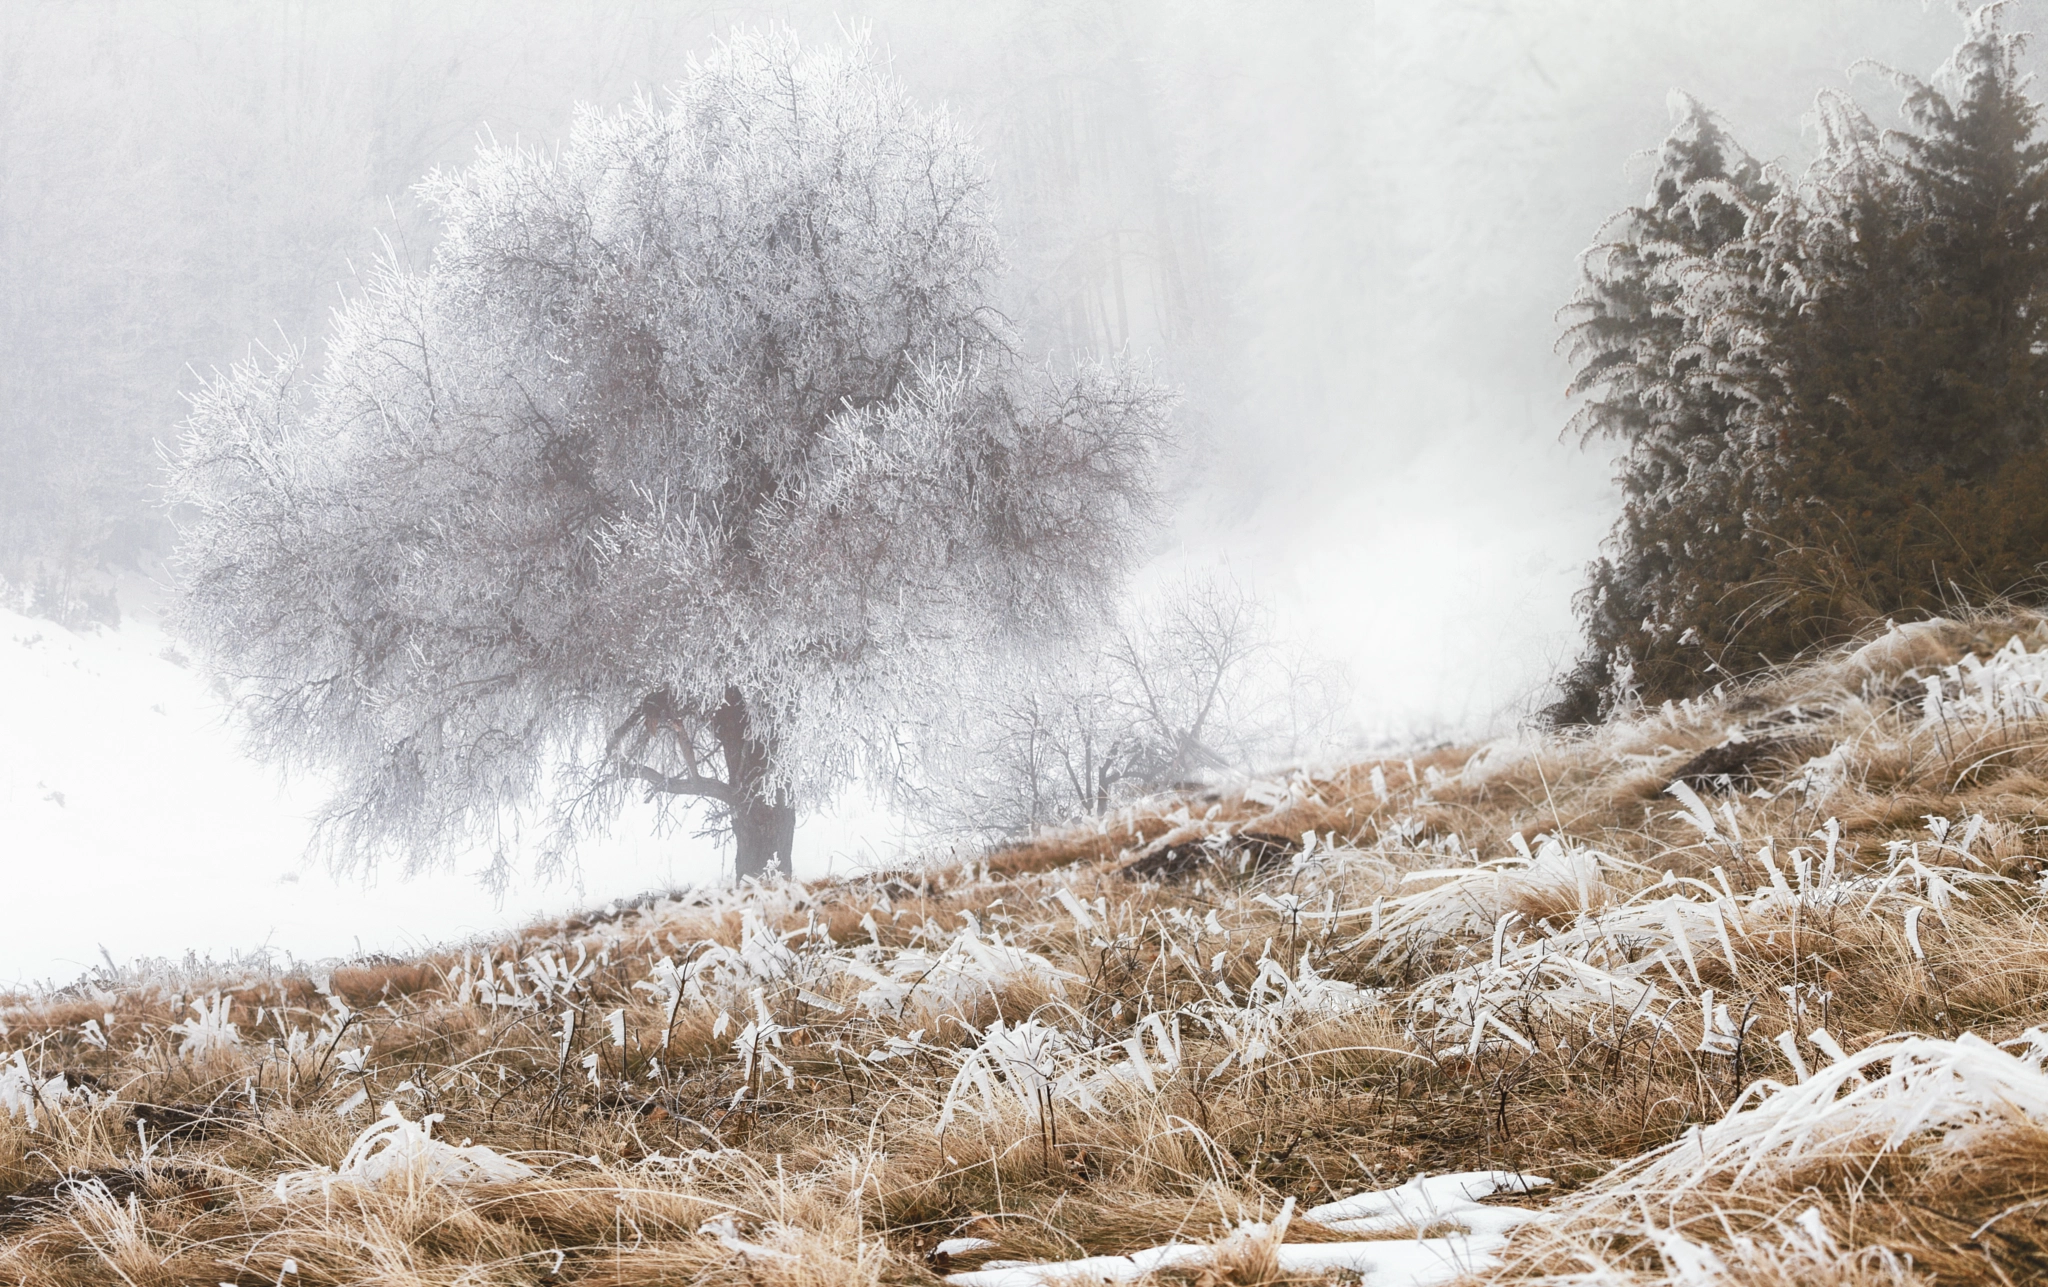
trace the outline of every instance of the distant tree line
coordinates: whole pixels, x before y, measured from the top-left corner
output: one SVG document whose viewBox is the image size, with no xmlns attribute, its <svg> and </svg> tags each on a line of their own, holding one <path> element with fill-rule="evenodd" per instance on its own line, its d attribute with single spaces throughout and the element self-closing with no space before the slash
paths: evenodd
<svg viewBox="0 0 2048 1287">
<path fill-rule="evenodd" d="M 1585 440 L 1618 442 L 1623 510 L 1577 604 L 1587 643 L 1549 716 L 1560 725 L 1598 720 L 1631 702 L 1675 698 L 1843 639 L 1870 625 L 2008 597 L 2039 599 L 2048 552 L 2048 153 L 2022 61 L 2026 37 L 2001 29 L 1997 5 L 1966 14 L 1964 40 L 1931 80 L 1878 68 L 1902 93 L 1899 128 L 1882 129 L 1845 93 L 1819 97 L 1820 156 L 1800 179 L 1748 155 L 1707 108 L 1683 98 L 1644 202 L 1619 213 L 1587 256 L 1563 343 L 1582 404 L 1568 431 Z"/>
</svg>

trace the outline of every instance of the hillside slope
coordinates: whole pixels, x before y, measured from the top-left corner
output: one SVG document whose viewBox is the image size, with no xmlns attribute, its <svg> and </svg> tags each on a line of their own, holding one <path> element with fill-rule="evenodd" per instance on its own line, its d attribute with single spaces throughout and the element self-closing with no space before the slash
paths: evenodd
<svg viewBox="0 0 2048 1287">
<path fill-rule="evenodd" d="M 2014 616 L 1912 625 L 1752 688 L 1642 715 L 1579 740 L 1523 740 L 1195 794 L 986 855 L 965 867 L 656 900 L 411 959 L 358 959 L 316 974 L 102 975 L 62 992 L 8 998 L 0 1020 L 0 1278 L 23 1283 L 853 1283 L 937 1281 L 980 1287 L 1161 1277 L 1193 1281 L 1712 1283 L 2028 1282 L 2048 1275 L 2048 945 L 2037 817 L 2048 800 L 2048 618 Z"/>
</svg>

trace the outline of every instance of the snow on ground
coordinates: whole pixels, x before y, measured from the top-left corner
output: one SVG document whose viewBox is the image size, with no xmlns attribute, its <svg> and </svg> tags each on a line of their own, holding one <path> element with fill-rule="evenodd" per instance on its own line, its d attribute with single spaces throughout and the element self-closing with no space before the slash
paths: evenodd
<svg viewBox="0 0 2048 1287">
<path fill-rule="evenodd" d="M 242 756 L 220 700 L 178 652 L 146 605 L 155 598 L 146 582 L 134 578 L 121 584 L 122 627 L 81 633 L 0 607 L 0 988 L 35 981 L 69 982 L 108 954 L 118 962 L 144 956 L 225 955 L 265 948 L 303 958 L 419 948 L 646 891 L 718 880 L 722 855 L 715 844 L 684 834 L 658 838 L 632 825 L 585 857 L 579 879 L 545 884 L 525 874 L 501 904 L 465 869 L 407 879 L 390 867 L 367 883 L 305 862 L 310 816 L 320 800 L 317 782 L 282 782 L 275 770 Z M 800 876 L 874 859 L 853 838 L 889 831 L 852 810 L 805 820 L 796 840 Z"/>
</svg>

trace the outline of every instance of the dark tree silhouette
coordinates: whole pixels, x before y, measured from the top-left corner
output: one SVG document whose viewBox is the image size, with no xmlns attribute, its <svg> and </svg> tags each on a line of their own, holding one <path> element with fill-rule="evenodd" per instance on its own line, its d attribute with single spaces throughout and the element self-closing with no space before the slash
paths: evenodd
<svg viewBox="0 0 2048 1287">
<path fill-rule="evenodd" d="M 2025 37 L 2001 30 L 1995 6 L 1967 15 L 1965 40 L 1930 82 L 1887 70 L 1903 92 L 1903 128 L 1883 132 L 1843 94 L 1821 95 L 1822 155 L 1801 184 L 1752 162 L 1705 112 L 1689 103 L 1665 148 L 1652 199 L 1620 216 L 1618 237 L 1591 252 L 1565 341 L 1585 403 L 1573 425 L 1583 437 L 1619 440 L 1624 510 L 1578 604 L 1588 644 L 1550 715 L 1557 723 L 1595 719 L 1628 696 L 1657 701 L 1833 643 L 1888 617 L 1927 615 L 1953 603 L 2032 594 L 2048 552 L 2048 516 L 2039 502 L 2048 473 L 2048 154 L 2020 64 Z"/>
</svg>

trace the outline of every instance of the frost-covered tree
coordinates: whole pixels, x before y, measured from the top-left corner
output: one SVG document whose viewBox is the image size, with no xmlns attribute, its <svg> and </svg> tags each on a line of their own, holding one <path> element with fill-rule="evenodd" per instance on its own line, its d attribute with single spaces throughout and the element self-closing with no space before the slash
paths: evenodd
<svg viewBox="0 0 2048 1287">
<path fill-rule="evenodd" d="M 1652 198 L 1619 218 L 1619 236 L 1590 255 L 1565 342 L 1585 402 L 1576 425 L 1586 436 L 1620 440 L 1624 512 L 1579 604 L 1589 646 L 1550 716 L 1561 723 L 1597 718 L 1626 685 L 1654 701 L 1798 656 L 1880 622 L 2006 595 L 2039 596 L 2048 559 L 2048 347 L 2048 144 L 2025 72 L 2025 38 L 2002 29 L 1996 3 L 1964 14 L 1964 40 L 1930 80 L 1888 71 L 1903 94 L 1900 128 L 1883 130 L 1845 93 L 1819 97 L 1820 156 L 1796 185 L 1749 160 L 1709 115 L 1690 105 L 1665 147 Z"/>
<path fill-rule="evenodd" d="M 423 183 L 443 229 L 430 267 L 381 266 L 334 319 L 317 372 L 295 350 L 238 365 L 198 391 L 170 481 L 182 518 L 180 622 L 238 695 L 259 749 L 335 779 L 323 831 L 345 860 L 397 848 L 415 863 L 545 817 L 551 856 L 613 820 L 630 795 L 703 803 L 733 834 L 739 876 L 788 869 L 796 809 L 846 780 L 929 678 L 1020 639 L 1067 632 L 1096 613 L 1133 555 L 1155 503 L 1152 463 L 1167 427 L 1165 393 L 1123 366 L 1087 367 L 1066 378 L 1024 364 L 994 302 L 999 254 L 975 152 L 944 115 L 915 105 L 862 44 L 813 51 L 774 31 L 738 37 L 690 69 L 664 102 L 580 113 L 558 150 L 488 146 L 468 168 Z"/>
<path fill-rule="evenodd" d="M 988 837 L 1016 835 L 1081 817 L 1099 816 L 1144 795 L 1218 776 L 1253 772 L 1329 753 L 1343 733 L 1348 683 L 1340 668 L 1278 640 L 1269 613 L 1258 600 L 1228 580 L 1190 578 L 1137 601 L 1103 635 L 1042 656 L 1032 665 L 970 675 L 954 688 L 938 717 L 921 725 L 914 772 L 900 781 L 908 813 L 934 833 Z"/>
<path fill-rule="evenodd" d="M 1690 96 L 1674 95 L 1675 124 L 1662 145 L 1646 199 L 1610 220 L 1604 239 L 1582 258 L 1582 285 L 1566 312 L 1572 321 L 1560 346 L 1574 365 L 1573 390 L 1584 399 L 1566 433 L 1621 446 L 1617 467 L 1624 507 L 1576 605 L 1587 634 L 1586 649 L 1550 714 L 1557 723 L 1597 719 L 1620 681 L 1663 688 L 1690 683 L 1727 641 L 1702 638 L 1697 626 L 1702 601 L 1713 601 L 1770 566 L 1767 544 L 1743 519 L 1758 480 L 1752 467 L 1760 436 L 1748 385 L 1730 372 L 1742 345 L 1739 330 L 1727 324 L 1731 296 L 1754 284 L 1757 257 L 1747 238 L 1776 196 L 1775 177 L 1740 148 L 1719 119 Z"/>
<path fill-rule="evenodd" d="M 1809 187 L 1795 261 L 1805 288 L 1765 333 L 1782 375 L 1783 468 L 1796 502 L 1775 524 L 1785 547 L 1773 586 L 1775 614 L 1755 634 L 1755 646 L 1775 656 L 1838 639 L 1869 624 L 2012 594 L 2038 599 L 2048 564 L 2048 513 L 2040 502 L 2048 480 L 2048 142 L 2030 82 L 2025 36 L 1999 29 L 2000 5 L 1968 15 L 1966 38 L 1930 81 L 1895 71 L 1903 128 L 1881 131 L 1849 102 L 1834 103 L 1826 168 Z"/>
</svg>

